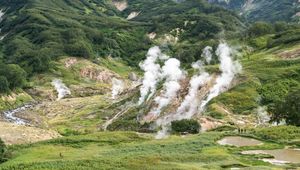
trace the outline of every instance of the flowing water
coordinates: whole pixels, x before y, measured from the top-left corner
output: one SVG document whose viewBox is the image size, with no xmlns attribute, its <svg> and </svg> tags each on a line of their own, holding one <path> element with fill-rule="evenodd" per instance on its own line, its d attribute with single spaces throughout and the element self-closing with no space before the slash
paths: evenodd
<svg viewBox="0 0 300 170">
<path fill-rule="evenodd" d="M 27 125 L 28 123 L 29 122 L 25 120 L 16 116 L 16 113 L 18 113 L 26 110 L 32 107 L 32 105 L 28 104 L 21 107 L 17 108 L 16 109 L 3 112 L 4 114 L 5 119 L 10 122 L 20 125 Z"/>
<path fill-rule="evenodd" d="M 264 144 L 260 141 L 255 139 L 243 137 L 237 136 L 228 136 L 230 137 L 226 137 L 218 141 L 219 144 L 222 145 L 227 145 L 239 147 L 248 146 L 255 146 Z"/>
</svg>

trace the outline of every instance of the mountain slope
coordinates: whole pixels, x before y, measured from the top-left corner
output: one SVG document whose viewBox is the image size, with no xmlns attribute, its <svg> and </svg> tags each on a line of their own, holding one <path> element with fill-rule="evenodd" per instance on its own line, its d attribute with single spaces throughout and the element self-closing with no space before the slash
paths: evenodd
<svg viewBox="0 0 300 170">
<path fill-rule="evenodd" d="M 127 11 L 119 11 L 115 6 L 115 1 L 81 0 L 72 1 L 68 0 L 46 0 L 32 0 L 20 1 L 17 0 L 13 1 L 4 1 L 0 2 L 0 7 L 4 13 L 3 18 L 0 25 L 2 38 L 0 55 L 4 64 L 17 64 L 19 72 L 23 72 L 21 77 L 25 77 L 26 72 L 28 76 L 47 71 L 51 68 L 51 61 L 55 61 L 62 56 L 71 56 L 92 59 L 110 56 L 115 57 L 120 57 L 130 65 L 135 67 L 145 57 L 145 53 L 153 42 L 147 35 L 155 30 L 162 38 L 165 33 L 176 35 L 174 32 L 177 28 L 186 29 L 179 39 L 182 41 L 191 39 L 202 40 L 212 39 L 225 30 L 235 32 L 240 28 L 241 24 L 236 16 L 232 13 L 204 2 L 195 0 L 181 3 L 178 4 L 171 0 L 161 1 L 134 1 L 130 2 Z M 13 90 L 17 88 L 26 86 L 24 78 L 20 80 L 21 83 L 14 83 L 6 76 L 9 69 L 0 73 L 5 84 L 5 79 L 7 79 L 9 88 Z M 130 14 L 131 10 L 138 11 L 142 11 L 140 15 L 131 21 L 127 21 L 126 17 Z M 193 23 L 186 27 L 184 23 L 188 16 L 192 16 Z M 161 8 L 161 11 L 151 11 L 148 7 Z M 185 15 L 189 10 L 192 15 Z M 160 22 L 167 19 L 171 22 Z M 227 17 L 227 21 L 222 20 L 223 17 Z M 158 17 L 153 17 L 155 12 Z M 164 12 L 168 12 L 167 16 Z"/>
<path fill-rule="evenodd" d="M 207 0 L 211 3 L 215 3 L 238 12 L 250 21 L 252 22 L 259 21 L 268 21 L 272 22 L 279 21 L 299 21 L 299 17 L 300 5 L 298 0 L 287 0 L 283 1 L 279 0 L 230 0 L 226 1 L 224 0 Z"/>
<path fill-rule="evenodd" d="M 300 128 L 293 126 L 277 126 L 284 123 L 287 112 L 276 114 L 276 107 L 296 109 L 295 105 L 283 105 L 289 95 L 298 91 L 290 100 L 298 98 L 300 86 L 300 26 L 296 23 L 277 23 L 273 25 L 264 22 L 253 24 L 244 21 L 236 13 L 214 3 L 242 12 L 251 21 L 263 20 L 272 21 L 283 20 L 290 21 L 291 1 L 261 1 L 241 1 L 233 0 L 226 3 L 202 0 L 21 0 L 0 1 L 0 8 L 5 13 L 0 23 L 2 39 L 0 45 L 0 126 L 6 127 L 6 131 L 0 131 L 0 137 L 8 144 L 22 143 L 5 148 L 0 144 L 0 161 L 5 160 L 0 169 L 60 169 L 64 170 L 109 169 L 231 169 L 239 168 L 252 169 L 294 169 L 300 165 L 296 163 L 277 165 L 265 160 L 273 160 L 270 155 L 243 155 L 244 150 L 265 149 L 295 148 L 300 146 Z M 259 145 L 242 147 L 226 146 L 220 145 L 219 140 L 227 136 L 242 136 L 259 140 Z M 274 17 L 265 15 L 265 11 L 274 13 Z M 286 15 L 277 16 L 278 9 Z M 299 119 L 298 112 L 293 115 L 295 120 Z M 271 6 L 269 10 L 262 11 L 267 5 Z M 287 124 L 300 125 L 286 120 Z"/>
</svg>

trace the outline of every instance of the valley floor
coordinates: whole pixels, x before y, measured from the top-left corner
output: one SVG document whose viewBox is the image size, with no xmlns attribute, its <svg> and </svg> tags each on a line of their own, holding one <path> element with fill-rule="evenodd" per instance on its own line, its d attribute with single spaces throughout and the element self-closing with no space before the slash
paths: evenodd
<svg viewBox="0 0 300 170">
<path fill-rule="evenodd" d="M 259 169 L 281 169 L 297 167 L 296 165 L 289 165 L 275 166 L 265 162 L 258 160 L 259 156 L 246 155 L 242 155 L 240 151 L 248 150 L 269 149 L 284 148 L 282 144 L 264 141 L 263 145 L 243 147 L 225 146 L 218 145 L 217 141 L 227 135 L 236 135 L 232 132 L 209 132 L 197 135 L 177 136 L 171 136 L 170 138 L 162 140 L 155 140 L 152 134 L 144 134 L 133 132 L 101 132 L 99 133 L 61 138 L 29 145 L 16 145 L 11 147 L 12 155 L 12 159 L 0 166 L 0 169 L 6 170 L 17 169 L 36 169 L 59 170 L 116 169 L 211 169 L 228 169 L 232 168 Z"/>
</svg>

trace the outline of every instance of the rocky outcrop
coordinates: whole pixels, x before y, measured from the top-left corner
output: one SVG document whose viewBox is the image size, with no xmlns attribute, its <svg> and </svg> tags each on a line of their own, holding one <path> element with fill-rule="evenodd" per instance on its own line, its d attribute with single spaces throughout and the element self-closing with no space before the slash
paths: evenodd
<svg viewBox="0 0 300 170">
<path fill-rule="evenodd" d="M 77 59 L 75 58 L 69 58 L 67 59 L 66 59 L 65 63 L 65 67 L 68 68 L 72 66 L 77 63 Z"/>
<path fill-rule="evenodd" d="M 134 72 L 130 72 L 132 73 L 129 73 L 128 78 L 129 80 L 134 81 L 138 81 L 139 78 L 138 77 Z"/>
<path fill-rule="evenodd" d="M 124 11 L 128 6 L 128 5 L 127 1 L 123 0 L 124 1 L 120 0 L 113 0 L 112 2 L 115 7 L 120 11 Z"/>
<path fill-rule="evenodd" d="M 85 68 L 82 68 L 80 71 L 80 76 L 84 78 L 89 78 L 89 79 L 97 81 L 103 83 L 111 83 L 113 77 L 118 77 L 118 75 L 110 71 L 106 70 L 99 70 L 94 68 L 90 68 L 89 67 Z"/>
</svg>

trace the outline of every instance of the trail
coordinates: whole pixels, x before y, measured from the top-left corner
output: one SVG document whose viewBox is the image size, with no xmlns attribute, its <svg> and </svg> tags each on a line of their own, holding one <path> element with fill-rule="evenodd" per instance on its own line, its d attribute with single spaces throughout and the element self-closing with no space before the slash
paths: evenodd
<svg viewBox="0 0 300 170">
<path fill-rule="evenodd" d="M 114 122 L 114 121 L 120 117 L 125 113 L 129 111 L 133 106 L 130 106 L 125 108 L 119 112 L 112 118 L 105 122 L 102 126 L 103 130 L 106 131 L 108 126 Z"/>
</svg>

